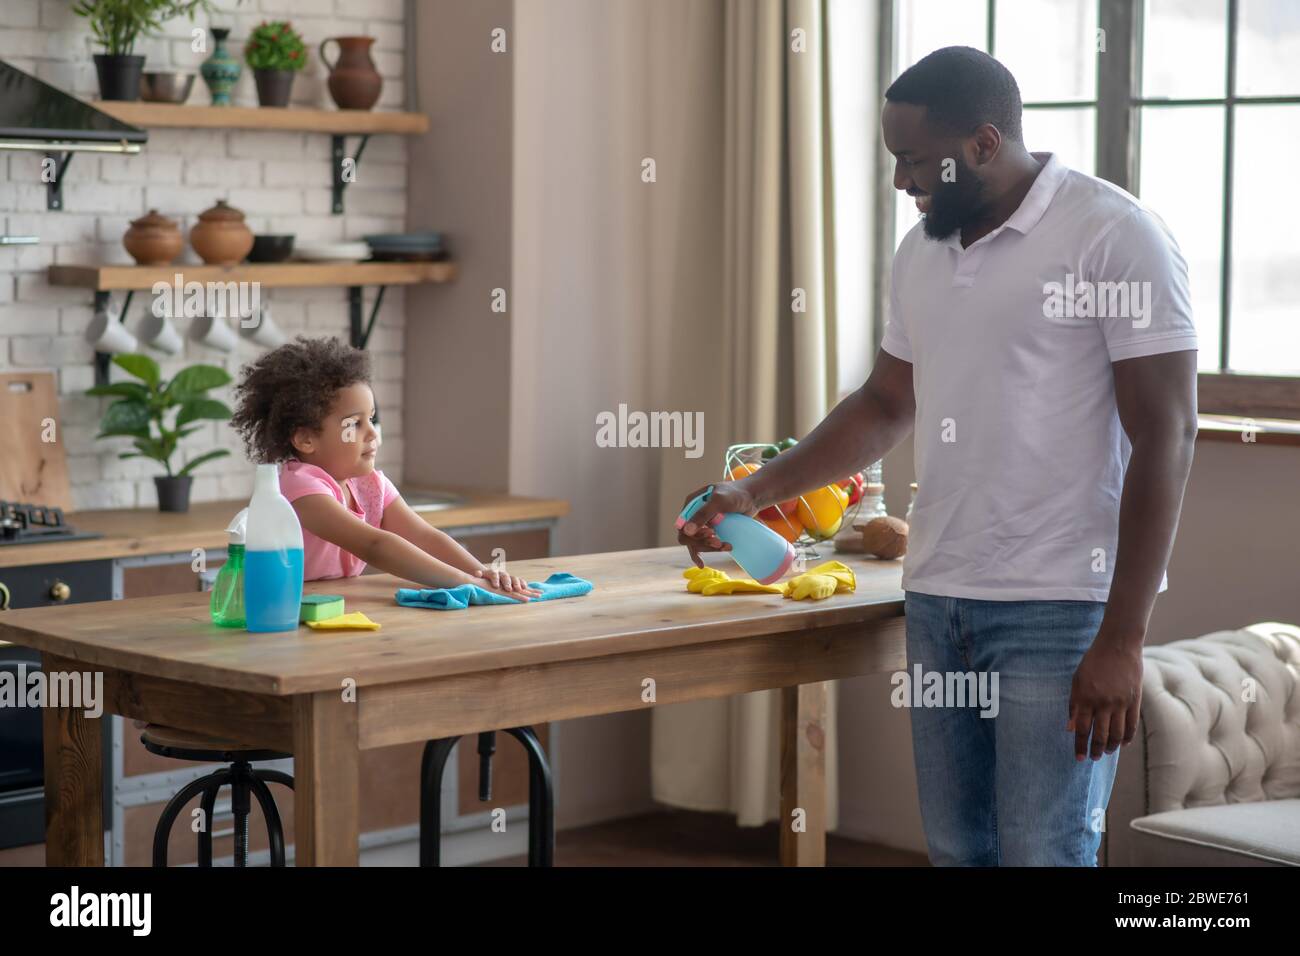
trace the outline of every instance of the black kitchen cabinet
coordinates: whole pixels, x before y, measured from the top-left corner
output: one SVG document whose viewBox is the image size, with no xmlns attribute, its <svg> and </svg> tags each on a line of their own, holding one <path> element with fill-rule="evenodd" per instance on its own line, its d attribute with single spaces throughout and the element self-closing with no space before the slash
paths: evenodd
<svg viewBox="0 0 1300 956">
<path fill-rule="evenodd" d="M 43 735 L 41 710 L 27 707 L 0 707 L 0 849 L 44 842 Z M 113 598 L 113 561 L 103 560 L 60 564 L 0 568 L 0 610 L 15 609 L 106 600 Z M 40 668 L 40 653 L 33 649 L 0 643 L 0 671 L 10 672 L 16 681 Z M 109 721 L 104 720 L 105 754 L 111 753 L 108 747 Z"/>
<path fill-rule="evenodd" d="M 110 559 L 49 565 L 40 565 L 0 568 L 0 609 L 17 609 L 46 606 L 63 603 L 80 603 L 113 599 L 113 563 Z"/>
</svg>

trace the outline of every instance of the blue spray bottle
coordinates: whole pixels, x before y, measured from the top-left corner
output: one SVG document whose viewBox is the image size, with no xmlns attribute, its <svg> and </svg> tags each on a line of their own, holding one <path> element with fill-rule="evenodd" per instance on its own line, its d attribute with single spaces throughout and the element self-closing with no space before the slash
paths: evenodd
<svg viewBox="0 0 1300 956">
<path fill-rule="evenodd" d="M 254 492 L 248 510 L 245 544 L 244 597 L 247 631 L 268 632 L 297 630 L 303 587 L 304 558 L 302 530 L 293 507 L 280 491 L 277 465 L 258 465 Z"/>
<path fill-rule="evenodd" d="M 731 546 L 730 554 L 745 572 L 761 584 L 772 584 L 788 571 L 796 556 L 794 548 L 785 538 L 755 519 L 738 513 L 715 514 L 710 520 L 719 539 Z M 679 530 L 712 494 L 714 485 L 688 502 L 675 523 Z"/>
</svg>

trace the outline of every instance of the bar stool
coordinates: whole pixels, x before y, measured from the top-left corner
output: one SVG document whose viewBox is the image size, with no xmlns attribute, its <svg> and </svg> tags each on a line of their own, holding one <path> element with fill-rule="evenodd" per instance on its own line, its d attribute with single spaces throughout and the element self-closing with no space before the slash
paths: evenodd
<svg viewBox="0 0 1300 956">
<path fill-rule="evenodd" d="M 552 867 L 554 851 L 554 806 L 552 778 L 545 751 L 532 727 L 509 728 L 506 732 L 518 740 L 526 751 L 529 762 L 529 867 Z M 421 770 L 419 862 L 420 867 L 440 867 L 441 782 L 447 759 L 460 736 L 428 740 L 423 754 Z M 491 761 L 495 751 L 496 731 L 478 733 L 479 777 L 479 800 L 485 802 L 491 799 Z"/>
<path fill-rule="evenodd" d="M 291 755 L 274 751 L 254 749 L 233 741 L 160 725 L 148 724 L 139 738 L 148 751 L 163 757 L 207 763 L 217 762 L 231 764 L 186 784 L 165 806 L 155 830 L 153 849 L 153 867 L 166 867 L 170 832 L 179 813 L 190 800 L 201 793 L 204 829 L 198 833 L 198 867 L 212 867 L 212 819 L 217 795 L 223 786 L 230 786 L 232 810 L 234 817 L 234 867 L 246 867 L 248 855 L 248 818 L 251 807 L 250 796 L 257 797 L 267 826 L 272 867 L 285 867 L 284 837 L 280 817 L 267 783 L 278 783 L 292 790 L 295 782 L 291 776 L 278 770 L 252 767 L 250 762 L 284 759 Z"/>
</svg>

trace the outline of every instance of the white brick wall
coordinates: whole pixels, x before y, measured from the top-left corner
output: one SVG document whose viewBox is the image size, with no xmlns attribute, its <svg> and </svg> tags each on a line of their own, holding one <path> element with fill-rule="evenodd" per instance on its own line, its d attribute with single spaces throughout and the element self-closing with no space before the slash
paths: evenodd
<svg viewBox="0 0 1300 956">
<path fill-rule="evenodd" d="M 0 369 L 54 369 L 58 376 L 61 424 L 77 508 L 155 506 L 154 463 L 117 459 L 126 442 L 94 440 L 104 402 L 82 394 L 93 382 L 92 352 L 82 337 L 92 317 L 92 295 L 86 291 L 48 286 L 45 273 L 50 264 L 132 263 L 120 240 L 130 221 L 154 207 L 178 221 L 185 234 L 201 212 L 222 197 L 243 210 L 255 232 L 293 232 L 302 240 L 337 240 L 405 228 L 407 144 L 403 138 L 378 136 L 370 141 L 345 200 L 345 215 L 330 214 L 330 139 L 327 135 L 251 131 L 153 130 L 143 153 L 135 157 L 78 155 L 68 171 L 64 212 L 47 212 L 38 156 L 0 152 L 0 232 L 40 235 L 41 245 L 0 250 Z M 212 22 L 233 27 L 229 48 L 238 57 L 249 31 L 264 19 L 288 19 L 302 33 L 310 53 L 309 66 L 294 80 L 294 105 L 332 108 L 316 48 L 324 37 L 357 34 L 375 35 L 374 58 L 386 81 L 378 109 L 404 107 L 403 0 L 217 0 L 223 10 Z M 0 0 L 0 58 L 85 99 L 98 96 L 85 22 L 71 13 L 69 0 Z M 404 295 L 390 288 L 370 343 L 385 434 L 380 466 L 396 481 L 401 477 Z M 193 500 L 244 498 L 251 494 L 252 471 L 231 428 L 214 423 L 183 441 L 175 465 L 217 446 L 231 448 L 231 457 L 199 467 L 193 489 Z M 348 309 L 344 288 L 261 290 L 277 322 L 290 334 L 348 336 Z M 210 25 L 204 15 L 194 24 L 180 18 L 166 24 L 164 35 L 137 46 L 148 57 L 146 69 L 196 71 L 209 52 L 192 51 L 191 29 Z M 222 354 L 190 342 L 176 359 L 152 352 L 168 376 L 193 361 L 222 365 L 233 375 L 261 350 L 241 340 L 234 353 Z M 239 105 L 257 105 L 251 71 L 246 67 L 232 99 Z M 148 293 L 137 293 L 125 323 L 133 332 L 148 310 Z M 200 77 L 188 102 L 205 105 L 210 97 Z M 179 262 L 199 261 L 187 246 Z M 367 318 L 374 290 L 366 290 Z M 177 321 L 183 335 L 188 320 Z"/>
</svg>

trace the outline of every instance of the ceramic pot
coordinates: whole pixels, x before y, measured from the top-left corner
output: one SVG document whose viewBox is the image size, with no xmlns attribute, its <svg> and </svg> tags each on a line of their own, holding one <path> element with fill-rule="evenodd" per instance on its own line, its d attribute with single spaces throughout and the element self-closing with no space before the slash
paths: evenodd
<svg viewBox="0 0 1300 956">
<path fill-rule="evenodd" d="M 242 70 L 240 62 L 228 52 L 226 42 L 230 32 L 229 28 L 220 28 L 212 27 L 211 32 L 214 39 L 215 48 L 212 54 L 200 67 L 200 72 L 211 94 L 213 106 L 231 106 L 230 94 L 240 77 Z"/>
<path fill-rule="evenodd" d="M 181 252 L 184 244 L 182 236 L 176 223 L 151 209 L 147 215 L 132 221 L 123 238 L 123 245 L 138 264 L 146 266 L 162 266 L 170 264 Z"/>
<path fill-rule="evenodd" d="M 199 221 L 190 229 L 190 245 L 205 263 L 216 265 L 234 265 L 243 260 L 251 249 L 254 241 L 253 234 L 244 221 L 244 214 L 239 210 L 229 206 L 225 200 L 218 200 L 214 206 L 199 215 Z"/>
<path fill-rule="evenodd" d="M 328 89 L 336 105 L 342 109 L 370 110 L 379 99 L 383 81 L 370 55 L 370 48 L 376 38 L 365 36 L 344 36 L 325 39 L 319 49 L 321 60 L 329 67 Z M 325 54 L 325 47 L 332 42 L 340 48 L 337 60 L 331 63 Z"/>
<path fill-rule="evenodd" d="M 260 107 L 288 107 L 295 73 L 290 70 L 254 69 L 254 76 Z"/>
<path fill-rule="evenodd" d="M 164 512 L 178 513 L 189 512 L 190 494 L 193 479 L 192 475 L 184 476 L 154 476 L 159 507 L 159 511 Z"/>
<path fill-rule="evenodd" d="M 97 72 L 101 100 L 134 101 L 139 100 L 140 81 L 145 60 L 144 55 L 128 54 L 94 54 L 93 58 Z"/>
</svg>

